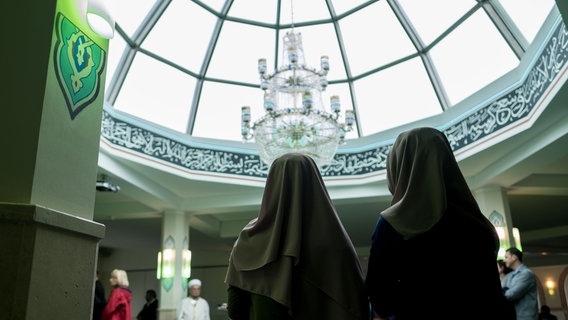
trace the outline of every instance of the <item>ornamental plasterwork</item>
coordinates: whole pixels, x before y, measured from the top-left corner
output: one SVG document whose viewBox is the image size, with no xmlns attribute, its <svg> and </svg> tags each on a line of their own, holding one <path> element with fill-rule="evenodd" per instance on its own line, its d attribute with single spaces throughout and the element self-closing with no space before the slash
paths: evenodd
<svg viewBox="0 0 568 320">
<path fill-rule="evenodd" d="M 441 129 L 448 138 L 454 152 L 512 125 L 528 116 L 556 77 L 566 66 L 568 58 L 568 31 L 562 22 L 557 28 L 533 66 L 523 83 L 446 128 Z M 259 155 L 211 149 L 194 146 L 188 141 L 184 142 L 175 140 L 116 118 L 104 110 L 102 124 L 102 137 L 110 143 L 130 150 L 143 156 L 157 159 L 190 171 L 207 172 L 218 174 L 262 178 L 266 177 L 269 167 L 260 160 Z M 385 170 L 387 155 L 393 144 L 384 144 L 360 152 L 346 153 L 337 153 L 331 164 L 322 168 L 322 177 L 352 177 L 370 174 Z"/>
</svg>

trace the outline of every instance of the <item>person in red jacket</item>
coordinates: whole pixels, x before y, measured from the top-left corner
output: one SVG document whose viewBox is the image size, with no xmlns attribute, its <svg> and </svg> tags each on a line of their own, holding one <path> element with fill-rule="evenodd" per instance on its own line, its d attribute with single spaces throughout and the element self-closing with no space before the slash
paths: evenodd
<svg viewBox="0 0 568 320">
<path fill-rule="evenodd" d="M 116 269 L 111 272 L 110 283 L 113 288 L 107 302 L 102 314 L 101 320 L 132 320 L 131 302 L 132 294 L 129 288 L 129 283 L 126 271 L 118 269 Z"/>
</svg>

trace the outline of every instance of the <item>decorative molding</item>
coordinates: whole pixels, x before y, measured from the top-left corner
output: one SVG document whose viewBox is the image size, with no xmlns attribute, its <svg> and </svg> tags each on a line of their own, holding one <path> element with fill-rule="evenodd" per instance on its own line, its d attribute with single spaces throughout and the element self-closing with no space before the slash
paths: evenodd
<svg viewBox="0 0 568 320">
<path fill-rule="evenodd" d="M 516 125 L 529 117 L 557 76 L 567 67 L 568 53 L 568 30 L 564 24 L 560 23 L 550 38 L 521 84 L 476 110 L 462 119 L 445 128 L 440 129 L 448 138 L 453 150 L 457 152 L 479 141 Z M 193 172 L 203 172 L 243 177 L 266 178 L 269 167 L 262 162 L 257 154 L 252 154 L 218 150 L 192 146 L 190 141 L 181 142 L 152 131 L 116 118 L 105 110 L 103 115 L 101 136 L 110 143 L 146 157 L 153 158 Z M 393 142 L 378 146 L 360 152 L 346 153 L 337 152 L 331 164 L 323 167 L 321 171 L 323 177 L 354 177 L 372 174 L 386 169 L 386 159 Z"/>
<path fill-rule="evenodd" d="M 180 167 L 189 171 L 204 172 L 252 177 L 266 177 L 269 167 L 261 161 L 258 155 L 217 150 L 188 145 L 192 142 L 181 142 L 113 117 L 106 109 L 103 113 L 101 132 L 101 136 L 111 144 L 127 149 L 132 152 Z"/>
</svg>

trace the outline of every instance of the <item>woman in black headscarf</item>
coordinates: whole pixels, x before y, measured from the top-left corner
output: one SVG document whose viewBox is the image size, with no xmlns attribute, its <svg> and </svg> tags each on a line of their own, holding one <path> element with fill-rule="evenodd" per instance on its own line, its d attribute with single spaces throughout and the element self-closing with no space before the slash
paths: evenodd
<svg viewBox="0 0 568 320">
<path fill-rule="evenodd" d="M 369 320 L 369 306 L 359 261 L 351 241 L 341 223 L 327 192 L 316 164 L 310 157 L 299 154 L 287 154 L 274 161 L 269 172 L 258 218 L 252 219 L 241 232 L 232 250 L 225 282 L 229 285 L 228 292 L 228 305 L 229 317 L 233 320 L 275 320 L 284 319 Z"/>
<path fill-rule="evenodd" d="M 366 285 L 373 309 L 383 320 L 394 316 L 395 320 L 414 319 L 515 319 L 514 311 L 506 301 L 502 293 L 498 273 L 495 264 L 499 242 L 494 228 L 481 212 L 458 166 L 449 143 L 444 134 L 434 128 L 418 128 L 401 133 L 397 138 L 388 156 L 387 170 L 388 186 L 393 196 L 391 206 L 380 213 L 372 239 Z"/>
</svg>

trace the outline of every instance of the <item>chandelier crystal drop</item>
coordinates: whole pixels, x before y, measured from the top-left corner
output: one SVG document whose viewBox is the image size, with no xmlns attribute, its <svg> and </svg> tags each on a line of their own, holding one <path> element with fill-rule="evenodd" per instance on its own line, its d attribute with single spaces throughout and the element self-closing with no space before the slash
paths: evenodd
<svg viewBox="0 0 568 320">
<path fill-rule="evenodd" d="M 264 92 L 264 107 L 266 114 L 251 124 L 251 112 L 249 106 L 242 106 L 242 120 L 241 133 L 244 140 L 255 139 L 261 159 L 269 165 L 277 158 L 284 154 L 294 152 L 301 153 L 311 156 L 320 167 L 329 164 L 337 150 L 338 145 L 344 143 L 346 132 L 352 131 L 355 120 L 354 112 L 348 109 L 345 113 L 345 119 L 343 123 L 339 122 L 340 114 L 340 103 L 339 96 L 330 96 L 330 111 L 326 111 L 322 99 L 322 94 L 328 85 L 327 76 L 329 69 L 329 59 L 326 55 L 321 57 L 319 71 L 305 66 L 304 54 L 301 33 L 296 33 L 293 29 L 286 33 L 283 39 L 283 65 L 272 74 L 268 74 L 266 59 L 258 59 L 258 71 L 260 75 L 260 87 Z"/>
</svg>

